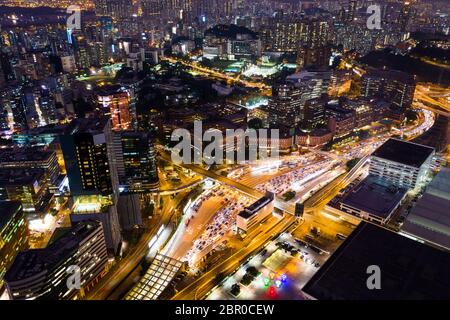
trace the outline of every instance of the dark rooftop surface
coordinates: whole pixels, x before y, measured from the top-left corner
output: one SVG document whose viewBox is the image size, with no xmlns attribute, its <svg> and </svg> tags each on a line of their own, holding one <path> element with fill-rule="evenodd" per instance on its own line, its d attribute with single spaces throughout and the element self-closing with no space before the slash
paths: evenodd
<svg viewBox="0 0 450 320">
<path fill-rule="evenodd" d="M 0 232 L 12 218 L 19 208 L 21 204 L 20 202 L 16 201 L 0 201 Z"/>
<path fill-rule="evenodd" d="M 414 76 L 408 73 L 402 71 L 396 70 L 389 70 L 373 69 L 369 69 L 367 73 L 363 76 L 369 78 L 373 77 L 382 78 L 400 81 L 406 83 L 412 84 L 415 81 Z"/>
<path fill-rule="evenodd" d="M 71 135 L 79 133 L 92 133 L 90 134 L 102 133 L 109 120 L 107 117 L 103 117 L 99 118 L 79 118 L 75 119 L 70 123 L 71 129 Z"/>
<path fill-rule="evenodd" d="M 0 162 L 12 162 L 33 161 L 46 161 L 53 155 L 54 151 L 46 150 L 40 147 L 33 147 L 29 148 L 14 148 L 3 150 L 0 154 Z"/>
<path fill-rule="evenodd" d="M 239 213 L 239 217 L 240 216 L 243 218 L 247 219 L 253 215 L 266 205 L 272 201 L 273 200 L 268 197 L 264 196 L 249 206 Z"/>
<path fill-rule="evenodd" d="M 419 168 L 434 151 L 433 148 L 417 144 L 396 139 L 389 139 L 373 153 L 373 157 L 374 156 L 392 161 Z"/>
<path fill-rule="evenodd" d="M 442 251 L 366 222 L 361 223 L 304 287 L 303 291 L 319 300 L 411 300 L 450 299 L 450 253 Z M 367 269 L 371 265 L 376 265 L 380 267 L 381 273 L 381 290 L 368 290 L 366 283 L 368 278 Z"/>
<path fill-rule="evenodd" d="M 402 231 L 417 237 L 424 239 L 433 243 L 450 249 L 450 168 L 442 168 L 441 170 L 427 187 L 425 192 L 416 204 L 408 216 L 402 227 Z"/>
<path fill-rule="evenodd" d="M 345 204 L 364 211 L 382 218 L 387 218 L 391 212 L 403 198 L 408 191 L 405 189 L 395 187 L 391 184 L 384 180 L 374 176 L 369 176 L 361 182 L 352 190 L 346 195 L 342 201 Z"/>
<path fill-rule="evenodd" d="M 32 184 L 36 181 L 40 180 L 45 173 L 44 169 L 13 168 L 15 169 L 9 168 L 0 168 L 0 185 L 5 187 L 6 186 L 23 186 L 27 185 Z"/>
<path fill-rule="evenodd" d="M 94 221 L 86 221 L 78 223 L 69 230 L 64 230 L 65 232 L 51 243 L 45 249 L 31 249 L 18 254 L 13 263 L 4 276 L 5 281 L 9 281 L 12 282 L 31 277 L 43 271 L 50 270 L 56 266 L 61 262 L 61 260 L 70 255 L 77 250 L 81 241 L 99 226 L 100 222 Z M 60 233 L 57 228 L 55 232 Z"/>
</svg>

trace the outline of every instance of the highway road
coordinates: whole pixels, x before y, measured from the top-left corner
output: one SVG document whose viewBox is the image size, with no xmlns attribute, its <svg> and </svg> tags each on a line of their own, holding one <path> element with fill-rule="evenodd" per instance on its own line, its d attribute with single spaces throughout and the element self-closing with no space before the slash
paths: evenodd
<svg viewBox="0 0 450 320">
<path fill-rule="evenodd" d="M 214 216 L 224 205 L 221 197 L 212 197 L 209 199 L 204 201 L 198 212 L 194 214 L 194 216 L 188 226 L 185 225 L 184 220 L 180 224 L 176 233 L 171 241 L 169 246 L 165 248 L 162 253 L 173 258 L 181 260 L 186 255 L 193 245 L 194 241 L 202 234 L 208 224 Z"/>
<path fill-rule="evenodd" d="M 108 273 L 100 281 L 87 295 L 84 299 L 89 300 L 106 300 L 111 294 L 132 271 L 138 266 L 148 249 L 148 243 L 157 232 L 162 224 L 167 225 L 173 217 L 174 211 L 183 199 L 187 196 L 188 192 L 181 192 L 173 200 L 168 197 L 165 200 L 162 210 L 159 212 L 155 212 L 155 217 L 150 222 L 150 228 L 141 238 L 139 242 L 122 260 L 118 261 L 116 266 Z"/>
</svg>

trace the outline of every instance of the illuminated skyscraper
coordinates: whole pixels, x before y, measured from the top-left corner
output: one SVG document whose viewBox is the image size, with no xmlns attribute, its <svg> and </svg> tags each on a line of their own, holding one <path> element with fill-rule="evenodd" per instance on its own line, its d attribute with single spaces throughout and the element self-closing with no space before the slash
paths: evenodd
<svg viewBox="0 0 450 320">
<path fill-rule="evenodd" d="M 104 113 L 109 115 L 112 121 L 112 130 L 124 130 L 131 129 L 134 125 L 136 121 L 136 115 L 135 106 L 132 102 L 132 98 L 129 90 L 121 86 L 111 86 L 99 90 L 97 97 L 97 103 Z"/>
<path fill-rule="evenodd" d="M 24 216 L 21 203 L 17 201 L 0 201 L 0 286 L 3 286 L 3 277 L 6 271 L 12 263 L 18 252 L 25 250 L 28 246 L 28 239 L 27 234 L 28 228 Z"/>
<path fill-rule="evenodd" d="M 61 137 L 61 143 L 70 187 L 72 207 L 71 221 L 75 222 L 93 219 L 99 220 L 103 223 L 107 248 L 115 254 L 119 248 L 121 239 L 120 230 L 116 206 L 118 198 L 118 178 L 114 153 L 111 126 L 111 121 L 105 117 L 98 119 L 76 119 L 72 121 L 70 133 Z"/>
</svg>

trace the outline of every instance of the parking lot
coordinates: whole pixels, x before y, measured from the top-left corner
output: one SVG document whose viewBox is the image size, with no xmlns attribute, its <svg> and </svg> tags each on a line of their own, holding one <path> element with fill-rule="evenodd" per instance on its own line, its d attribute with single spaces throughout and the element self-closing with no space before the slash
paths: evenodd
<svg viewBox="0 0 450 320">
<path fill-rule="evenodd" d="M 235 273 L 228 277 L 215 289 L 209 294 L 207 298 L 212 300 L 217 299 L 234 300 L 245 299 L 267 300 L 274 299 L 306 299 L 301 291 L 302 288 L 329 256 L 325 253 L 321 254 L 310 247 L 296 241 L 294 237 L 290 234 L 285 233 L 278 238 L 267 245 L 247 262 L 242 265 Z"/>
</svg>

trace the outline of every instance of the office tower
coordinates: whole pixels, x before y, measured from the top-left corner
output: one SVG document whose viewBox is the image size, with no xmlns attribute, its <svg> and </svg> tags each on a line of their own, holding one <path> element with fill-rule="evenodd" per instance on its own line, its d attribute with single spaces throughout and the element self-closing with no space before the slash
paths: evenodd
<svg viewBox="0 0 450 320">
<path fill-rule="evenodd" d="M 112 121 L 112 130 L 125 130 L 133 128 L 136 122 L 136 114 L 135 105 L 132 100 L 132 95 L 130 90 L 120 85 L 115 85 L 102 88 L 97 91 L 97 103 L 100 109 L 104 114 L 109 115 Z"/>
<path fill-rule="evenodd" d="M 372 154 L 370 161 L 369 173 L 382 178 L 394 184 L 399 187 L 408 188 L 414 188 L 422 186 L 430 170 L 432 159 L 435 153 L 434 149 L 430 147 L 396 139 L 389 139 Z"/>
<path fill-rule="evenodd" d="M 322 46 L 314 48 L 304 47 L 299 49 L 297 53 L 297 65 L 299 70 L 310 67 L 314 66 L 319 67 L 324 67 L 329 66 L 330 62 L 331 52 L 331 47 L 327 45 Z"/>
<path fill-rule="evenodd" d="M 304 113 L 303 118 L 302 124 L 302 128 L 311 131 L 315 129 L 319 126 L 325 124 L 325 107 L 328 101 L 328 96 L 324 95 L 322 97 L 306 101 L 303 112 Z"/>
<path fill-rule="evenodd" d="M 44 202 L 48 193 L 48 180 L 44 170 L 42 169 L 14 168 L 4 168 L 0 170 L 0 200 L 8 200 L 21 201 L 25 213 L 30 214 L 39 213 L 44 207 Z"/>
<path fill-rule="evenodd" d="M 139 192 L 154 190 L 159 187 L 159 183 L 156 160 L 156 152 L 154 144 L 154 139 L 152 133 L 126 131 L 114 133 L 114 149 L 116 156 L 118 173 L 121 184 L 127 185 L 129 189 Z"/>
<path fill-rule="evenodd" d="M 328 129 L 337 137 L 341 137 L 347 135 L 355 129 L 355 114 L 350 110 L 342 108 L 338 103 L 328 103 L 325 110 L 325 116 L 328 125 Z"/>
<path fill-rule="evenodd" d="M 116 164 L 113 148 L 111 121 L 104 117 L 99 119 L 74 119 L 71 124 L 70 133 L 61 137 L 61 146 L 63 151 L 71 195 L 72 208 L 71 221 L 77 222 L 91 219 L 100 220 L 104 227 L 105 238 L 109 251 L 116 254 L 121 242 L 121 235 L 116 207 L 118 196 L 118 180 Z"/>
<path fill-rule="evenodd" d="M 17 201 L 0 201 L 0 287 L 3 286 L 3 277 L 7 270 L 10 266 L 18 253 L 27 249 L 28 245 L 28 236 L 27 234 L 28 230 L 21 203 Z"/>
<path fill-rule="evenodd" d="M 392 70 L 385 71 L 383 70 L 369 70 L 362 78 L 361 95 L 367 98 L 381 98 L 391 103 L 394 110 L 401 112 L 403 112 L 410 107 L 413 101 L 416 84 L 415 77 L 403 72 Z"/>
<path fill-rule="evenodd" d="M 326 68 L 316 68 L 312 69 L 305 69 L 298 73 L 292 74 L 285 79 L 301 91 L 302 99 L 302 107 L 307 100 L 316 98 L 320 98 L 323 94 L 327 94 L 331 81 L 332 72 Z"/>
<path fill-rule="evenodd" d="M 10 56 L 6 53 L 0 51 L 0 69 L 2 70 L 3 80 L 6 82 L 11 81 L 15 79 L 15 77 L 11 63 Z"/>
<path fill-rule="evenodd" d="M 81 34 L 74 34 L 73 37 L 73 42 L 75 53 L 75 58 L 76 64 L 78 69 L 86 69 L 90 67 L 91 66 L 90 53 L 89 46 L 86 38 Z"/>
<path fill-rule="evenodd" d="M 100 67 L 108 63 L 108 58 L 107 49 L 105 43 L 101 42 L 96 42 L 94 43 L 90 43 L 88 48 L 89 48 L 90 57 L 90 62 L 91 66 Z"/>
<path fill-rule="evenodd" d="M 302 91 L 298 88 L 291 84 L 285 83 L 274 86 L 273 90 L 273 94 L 269 101 L 267 109 L 270 115 L 269 120 L 273 125 L 282 124 L 288 126 L 294 126 L 300 121 L 300 117 L 302 105 Z"/>
<path fill-rule="evenodd" d="M 66 300 L 84 297 L 85 293 L 105 274 L 108 262 L 107 252 L 102 225 L 99 221 L 83 221 L 69 228 L 57 228 L 47 247 L 43 249 L 33 249 L 19 253 L 4 277 L 6 288 L 10 298 L 14 300 L 35 299 L 53 299 Z M 80 270 L 80 291 L 67 284 L 72 284 L 70 277 L 76 270 Z"/>
<path fill-rule="evenodd" d="M 40 125 L 44 125 L 57 123 L 57 115 L 55 101 L 53 95 L 48 87 L 43 85 L 36 90 L 38 94 L 36 101 L 35 99 L 36 108 L 40 110 L 41 120 Z"/>
<path fill-rule="evenodd" d="M 0 169 L 17 169 L 21 168 L 30 169 L 42 169 L 44 170 L 49 184 L 55 184 L 60 174 L 60 168 L 58 164 L 58 159 L 55 151 L 38 147 L 34 147 L 30 148 L 22 148 L 4 149 L 0 155 Z"/>
<path fill-rule="evenodd" d="M 355 120 L 355 128 L 361 128 L 371 124 L 374 117 L 375 106 L 372 105 L 368 99 L 348 100 L 348 99 L 343 102 L 343 108 L 353 111 Z"/>
</svg>

